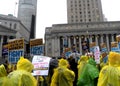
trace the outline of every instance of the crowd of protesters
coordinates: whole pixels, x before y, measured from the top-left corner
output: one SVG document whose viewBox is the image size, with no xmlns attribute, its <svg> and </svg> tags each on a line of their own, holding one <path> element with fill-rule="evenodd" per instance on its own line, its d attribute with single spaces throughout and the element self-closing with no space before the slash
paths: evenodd
<svg viewBox="0 0 120 86">
<path fill-rule="evenodd" d="M 48 76 L 40 76 L 38 80 L 34 77 L 31 73 L 34 68 L 33 64 L 27 59 L 23 58 L 25 57 L 20 57 L 20 58 L 16 65 L 11 66 L 6 60 L 6 64 L 1 64 L 0 67 L 0 86 L 116 86 L 120 86 L 120 53 L 114 52 L 110 51 L 112 52 L 106 53 L 102 53 L 100 56 L 100 64 L 96 64 L 96 62 L 94 58 L 94 54 L 90 53 L 83 55 L 79 56 L 76 61 L 76 57 L 73 57 L 72 55 L 67 58 L 63 57 L 59 58 L 53 58 L 50 60 L 49 71 Z M 41 83 L 43 83 L 44 81 L 44 84 L 40 84 Z M 39 83 L 39 85 L 37 84 Z"/>
</svg>

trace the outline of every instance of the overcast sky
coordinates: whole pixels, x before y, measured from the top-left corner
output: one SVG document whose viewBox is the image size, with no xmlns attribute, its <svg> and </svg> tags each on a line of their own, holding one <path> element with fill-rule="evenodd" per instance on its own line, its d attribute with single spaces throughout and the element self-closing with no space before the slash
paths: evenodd
<svg viewBox="0 0 120 86">
<path fill-rule="evenodd" d="M 45 27 L 49 27 L 53 25 L 51 24 L 56 24 L 67 23 L 67 10 L 66 1 L 68 0 L 38 0 L 37 9 L 37 18 L 36 33 L 36 38 L 44 38 L 45 28 Z M 107 19 L 107 20 L 112 21 L 119 21 L 120 19 L 120 0 L 100 0 L 102 1 L 102 5 L 103 13 Z M 9 14 L 13 14 L 13 15 L 17 16 L 17 5 L 14 4 L 19 1 L 17 0 L 0 0 L 0 14 L 5 14 L 5 15 Z"/>
</svg>

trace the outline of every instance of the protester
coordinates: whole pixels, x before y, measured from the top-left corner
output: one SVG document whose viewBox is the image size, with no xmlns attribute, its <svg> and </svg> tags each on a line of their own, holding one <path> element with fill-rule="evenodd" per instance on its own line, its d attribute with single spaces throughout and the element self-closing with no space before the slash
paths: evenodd
<svg viewBox="0 0 120 86">
<path fill-rule="evenodd" d="M 78 71 L 78 79 L 80 75 L 83 70 L 84 66 L 87 64 L 88 56 L 83 55 L 79 58 L 81 59 L 78 61 L 78 67 L 77 65 Z"/>
<path fill-rule="evenodd" d="M 73 86 L 73 82 L 75 78 L 75 75 L 73 71 L 68 69 L 69 65 L 68 61 L 64 59 L 60 59 L 59 62 L 59 67 L 55 69 L 54 73 L 52 77 L 52 81 L 50 86 Z"/>
<path fill-rule="evenodd" d="M 78 79 L 77 86 L 96 86 L 97 84 L 97 80 L 99 75 L 99 71 L 97 67 L 96 68 L 96 63 L 93 58 L 89 58 L 89 59 L 86 65 L 84 65 L 84 67 Z"/>
<path fill-rule="evenodd" d="M 105 52 L 101 54 L 100 61 L 100 69 L 103 69 L 101 68 L 105 66 L 108 65 L 108 57 L 107 52 L 106 54 Z"/>
<path fill-rule="evenodd" d="M 10 81 L 10 83 L 8 83 L 9 79 L 7 77 L 7 72 L 4 65 L 2 65 L 4 64 L 0 65 L 0 86 L 12 86 Z"/>
<path fill-rule="evenodd" d="M 108 65 L 104 66 L 100 72 L 98 81 L 98 85 L 96 86 L 120 86 L 120 54 L 116 52 L 110 52 L 108 56 Z"/>
<path fill-rule="evenodd" d="M 29 60 L 22 57 L 21 57 L 19 61 L 17 63 L 17 70 L 12 72 L 8 75 L 9 80 L 10 79 L 8 83 L 11 82 L 12 82 L 12 85 L 10 86 L 37 86 L 37 82 L 35 78 L 32 76 L 31 71 L 33 70 L 33 66 L 31 62 Z"/>
<path fill-rule="evenodd" d="M 50 61 L 49 71 L 47 79 L 47 86 L 50 86 L 52 76 L 54 72 L 54 69 L 58 67 L 58 60 L 54 58 L 53 57 Z"/>
<path fill-rule="evenodd" d="M 77 81 L 78 77 L 78 71 L 77 66 L 77 62 L 76 62 L 74 57 L 72 56 L 71 55 L 68 59 L 69 65 L 70 63 L 70 68 L 75 74 L 75 79 L 73 83 L 73 86 L 76 86 Z"/>
</svg>

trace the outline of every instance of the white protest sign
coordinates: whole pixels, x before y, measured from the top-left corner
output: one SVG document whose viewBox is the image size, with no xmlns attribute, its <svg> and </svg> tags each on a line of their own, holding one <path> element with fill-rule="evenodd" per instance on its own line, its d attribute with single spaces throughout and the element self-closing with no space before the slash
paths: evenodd
<svg viewBox="0 0 120 86">
<path fill-rule="evenodd" d="M 99 46 L 95 46 L 94 49 L 94 56 L 96 64 L 100 64 L 100 51 Z"/>
<path fill-rule="evenodd" d="M 36 55 L 34 56 L 33 57 L 32 63 L 34 66 L 33 74 L 36 75 L 47 76 L 48 75 L 49 67 L 50 59 L 52 58 L 45 56 Z"/>
</svg>

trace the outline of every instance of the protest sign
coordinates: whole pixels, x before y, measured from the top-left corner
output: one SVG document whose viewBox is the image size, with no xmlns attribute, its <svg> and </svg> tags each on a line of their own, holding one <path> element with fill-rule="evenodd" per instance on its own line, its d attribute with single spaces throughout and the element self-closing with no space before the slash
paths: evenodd
<svg viewBox="0 0 120 86">
<path fill-rule="evenodd" d="M 30 42 L 30 54 L 33 55 L 44 55 L 44 47 L 42 39 L 31 39 Z"/>
<path fill-rule="evenodd" d="M 15 39 L 8 42 L 9 47 L 8 48 L 8 61 L 11 63 L 17 63 L 17 62 L 21 56 L 24 56 L 24 39 Z"/>
<path fill-rule="evenodd" d="M 37 45 L 39 46 L 34 46 L 30 48 L 30 54 L 33 55 L 44 55 L 44 45 Z"/>
<path fill-rule="evenodd" d="M 120 50 L 118 46 L 118 42 L 111 42 L 111 51 L 120 53 Z"/>
<path fill-rule="evenodd" d="M 38 76 L 36 75 L 47 76 L 48 75 L 49 67 L 50 59 L 52 58 L 45 56 L 35 55 L 34 57 L 33 55 L 32 63 L 34 66 L 33 75 L 35 75 Z"/>
<path fill-rule="evenodd" d="M 94 49 L 94 56 L 96 64 L 100 64 L 100 51 L 99 46 L 95 46 Z"/>
<path fill-rule="evenodd" d="M 107 47 L 105 43 L 102 43 L 100 44 L 101 50 L 102 53 L 107 52 Z"/>
</svg>

